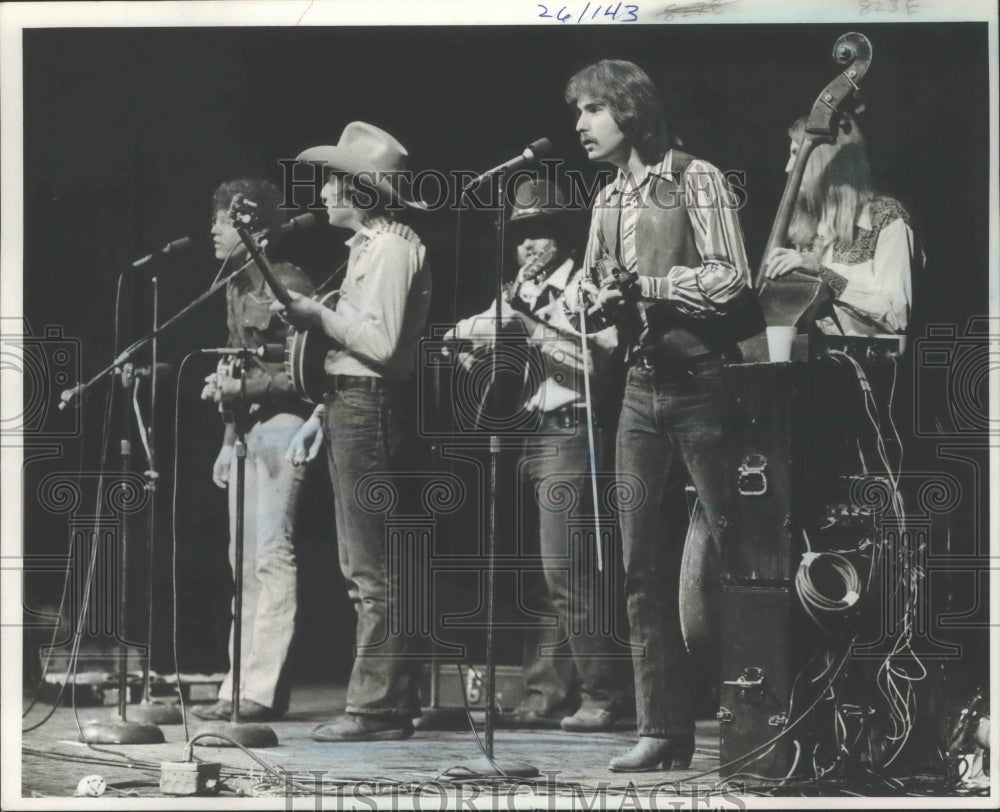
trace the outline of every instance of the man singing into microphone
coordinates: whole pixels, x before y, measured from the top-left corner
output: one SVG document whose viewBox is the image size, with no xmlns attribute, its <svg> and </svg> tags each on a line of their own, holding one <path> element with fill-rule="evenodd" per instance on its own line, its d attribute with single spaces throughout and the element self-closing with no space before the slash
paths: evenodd
<svg viewBox="0 0 1000 812">
<path fill-rule="evenodd" d="M 406 198 L 394 182 L 405 171 L 407 151 L 392 135 L 370 124 L 355 122 L 346 125 L 338 145 L 313 147 L 298 155 L 298 161 L 320 163 L 331 173 L 322 193 L 331 225 L 351 231 L 349 261 L 336 306 L 331 309 L 314 300 L 293 295 L 286 317 L 327 335 L 335 342 L 325 359 L 326 397 L 289 447 L 289 458 L 298 464 L 315 456 L 324 435 L 334 496 L 339 559 L 357 615 L 355 659 L 348 687 L 346 713 L 314 729 L 311 736 L 318 741 L 333 742 L 405 739 L 413 733 L 412 719 L 418 714 L 416 661 L 402 628 L 399 583 L 401 565 L 387 535 L 386 509 L 378 507 L 376 493 L 399 493 L 403 451 L 413 433 L 406 386 L 415 369 L 417 344 L 424 328 L 429 306 L 431 282 L 423 243 L 412 229 L 394 219 L 399 209 L 423 209 L 423 204 Z"/>
<path fill-rule="evenodd" d="M 280 678 L 294 632 L 296 609 L 296 565 L 293 547 L 293 532 L 297 498 L 305 470 L 285 460 L 286 449 L 309 413 L 309 407 L 293 392 L 283 363 L 252 356 L 244 361 L 246 374 L 246 404 L 240 409 L 240 378 L 230 370 L 227 358 L 220 362 L 218 372 L 208 376 L 201 398 L 217 402 L 225 422 L 223 443 L 211 473 L 216 486 L 229 489 L 230 561 L 235 568 L 236 470 L 234 447 L 237 434 L 234 420 L 242 419 L 246 434 L 240 717 L 244 722 L 279 718 L 287 709 L 287 682 Z M 275 185 L 260 179 L 241 179 L 220 184 L 213 196 L 213 234 L 216 258 L 223 261 L 223 273 L 237 270 L 226 287 L 228 347 L 254 349 L 285 342 L 287 325 L 269 308 L 275 297 L 243 244 L 229 216 L 230 202 L 239 193 L 257 205 L 261 228 L 275 228 L 284 221 L 280 191 Z M 192 710 L 201 719 L 231 719 L 232 671 L 223 681 L 216 704 Z M 314 287 L 304 272 L 292 264 L 276 262 L 271 264 L 277 278 L 288 288 L 307 296 Z"/>
<path fill-rule="evenodd" d="M 644 504 L 621 515 L 627 604 L 633 645 L 639 741 L 631 751 L 610 761 L 612 771 L 639 771 L 688 767 L 695 747 L 691 666 L 681 631 L 678 603 L 679 575 L 684 536 L 675 520 L 678 501 L 682 510 L 685 482 L 690 476 L 719 545 L 723 524 L 725 396 L 722 374 L 723 358 L 736 351 L 731 320 L 749 296 L 750 276 L 734 197 L 718 168 L 672 147 L 659 94 L 647 74 L 631 62 L 606 60 L 584 68 L 570 79 L 564 97 L 576 114 L 576 130 L 590 161 L 608 162 L 618 169 L 617 178 L 601 192 L 593 209 L 586 267 L 619 268 L 602 273 L 591 293 L 612 321 L 619 312 L 632 331 L 622 337 L 630 346 L 628 375 L 616 444 L 618 470 L 638 478 L 648 489 Z"/>
</svg>

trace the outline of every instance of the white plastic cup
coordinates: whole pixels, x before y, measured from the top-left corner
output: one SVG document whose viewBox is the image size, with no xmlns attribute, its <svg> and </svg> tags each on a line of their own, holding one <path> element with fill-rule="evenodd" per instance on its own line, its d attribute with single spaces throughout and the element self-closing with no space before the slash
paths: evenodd
<svg viewBox="0 0 1000 812">
<path fill-rule="evenodd" d="M 766 333 L 770 362 L 785 362 L 790 361 L 793 342 L 797 331 L 796 326 L 767 326 Z"/>
</svg>

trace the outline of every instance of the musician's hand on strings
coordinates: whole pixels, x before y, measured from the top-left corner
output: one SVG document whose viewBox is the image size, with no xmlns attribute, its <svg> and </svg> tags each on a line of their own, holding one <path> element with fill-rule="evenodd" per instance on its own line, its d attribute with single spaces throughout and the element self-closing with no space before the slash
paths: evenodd
<svg viewBox="0 0 1000 812">
<path fill-rule="evenodd" d="M 288 294 L 291 300 L 287 306 L 276 300 L 270 306 L 271 311 L 278 313 L 280 317 L 284 319 L 297 328 L 303 329 L 312 326 L 321 326 L 323 305 L 319 304 L 316 300 L 298 293 L 293 290 L 288 290 Z"/>
<path fill-rule="evenodd" d="M 300 428 L 291 441 L 286 452 L 285 459 L 297 467 L 309 462 L 316 457 L 322 445 L 324 437 L 321 421 L 319 415 L 313 414 Z"/>
<path fill-rule="evenodd" d="M 785 275 L 794 270 L 800 270 L 815 274 L 819 271 L 819 264 L 815 255 L 801 252 L 791 248 L 778 247 L 773 250 L 766 261 L 765 276 L 771 279 Z"/>
<path fill-rule="evenodd" d="M 568 290 L 565 296 L 567 303 L 572 302 L 575 310 L 582 306 L 588 311 L 597 304 L 600 289 L 589 279 L 582 277 L 576 287 L 574 295 L 570 295 Z"/>
<path fill-rule="evenodd" d="M 621 288 L 615 285 L 615 281 L 613 277 L 609 277 L 603 281 L 596 297 L 596 303 L 604 314 L 613 313 L 621 307 L 625 300 L 624 293 Z"/>
<path fill-rule="evenodd" d="M 213 466 L 212 478 L 215 485 L 224 489 L 228 487 L 232 460 L 234 453 L 234 446 L 230 444 L 223 444 Z"/>
<path fill-rule="evenodd" d="M 217 383 L 217 392 L 215 397 L 215 401 L 227 404 L 238 399 L 241 395 L 241 381 L 237 378 L 222 376 Z"/>
<path fill-rule="evenodd" d="M 239 398 L 241 390 L 240 379 L 224 376 L 213 373 L 205 377 L 206 384 L 201 392 L 201 398 L 205 400 L 212 400 L 217 403 L 228 403 Z"/>
<path fill-rule="evenodd" d="M 218 401 L 217 394 L 219 390 L 218 383 L 218 373 L 212 373 L 205 377 L 205 385 L 201 393 L 200 399 Z"/>
</svg>

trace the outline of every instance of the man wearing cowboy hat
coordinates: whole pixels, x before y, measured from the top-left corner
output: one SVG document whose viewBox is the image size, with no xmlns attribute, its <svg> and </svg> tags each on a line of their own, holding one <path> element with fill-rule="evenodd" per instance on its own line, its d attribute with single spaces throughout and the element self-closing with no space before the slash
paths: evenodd
<svg viewBox="0 0 1000 812">
<path fill-rule="evenodd" d="M 352 230 L 346 273 L 335 308 L 293 293 L 285 315 L 295 323 L 325 332 L 335 343 L 325 358 L 326 397 L 290 444 L 287 457 L 298 466 L 315 457 L 325 435 L 335 506 L 340 565 L 357 613 L 356 656 L 348 687 L 346 713 L 312 731 L 313 739 L 330 742 L 405 739 L 413 733 L 412 720 L 419 712 L 414 664 L 400 627 L 399 567 L 390 558 L 384 510 L 377 510 L 378 490 L 388 484 L 391 491 L 401 465 L 400 452 L 409 430 L 404 386 L 414 371 L 417 344 L 426 323 L 431 287 L 424 245 L 410 227 L 395 221 L 395 211 L 424 207 L 400 193 L 397 181 L 405 169 L 406 149 L 390 134 L 370 124 L 356 122 L 346 125 L 338 145 L 307 148 L 296 160 L 320 163 L 331 173 L 322 194 L 331 225 Z"/>
<path fill-rule="evenodd" d="M 502 330 L 506 336 L 522 335 L 536 354 L 525 357 L 523 415 L 535 412 L 537 429 L 523 440 L 518 468 L 524 509 L 519 517 L 522 551 L 541 557 L 542 570 L 526 573 L 525 609 L 532 615 L 548 615 L 556 624 L 530 626 L 524 635 L 523 668 L 526 696 L 522 705 L 500 722 L 507 727 L 560 727 L 571 732 L 608 730 L 625 705 L 628 677 L 620 667 L 629 652 L 614 640 L 614 630 L 601 627 L 601 618 L 614 614 L 604 608 L 615 603 L 610 567 L 600 574 L 595 568 L 593 542 L 587 533 L 572 532 L 570 518 L 591 514 L 591 467 L 585 375 L 589 371 L 592 382 L 595 450 L 599 450 L 606 425 L 610 439 L 617 416 L 613 387 L 607 385 L 617 340 L 614 327 L 589 336 L 585 363 L 579 333 L 572 329 L 564 311 L 574 306 L 572 295 L 582 271 L 569 247 L 572 239 L 572 216 L 556 184 L 524 178 L 516 188 L 508 229 L 515 241 L 519 270 L 502 303 Z M 491 345 L 495 330 L 495 302 L 487 311 L 460 321 L 445 337 L 466 343 L 466 349 Z"/>
</svg>

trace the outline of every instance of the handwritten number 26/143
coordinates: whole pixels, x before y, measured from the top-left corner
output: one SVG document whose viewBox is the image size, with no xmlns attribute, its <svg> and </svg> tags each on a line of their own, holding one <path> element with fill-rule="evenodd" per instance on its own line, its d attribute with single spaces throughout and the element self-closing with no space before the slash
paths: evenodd
<svg viewBox="0 0 1000 812">
<path fill-rule="evenodd" d="M 638 6 L 634 4 L 627 4 L 619 3 L 612 5 L 598 5 L 592 8 L 592 4 L 588 2 L 578 14 L 574 14 L 565 5 L 560 7 L 557 12 L 551 13 L 547 5 L 537 4 L 540 11 L 539 18 L 554 19 L 562 23 L 575 19 L 578 23 L 587 20 L 594 20 L 601 16 L 608 17 L 617 22 L 633 22 L 638 20 Z"/>
</svg>

